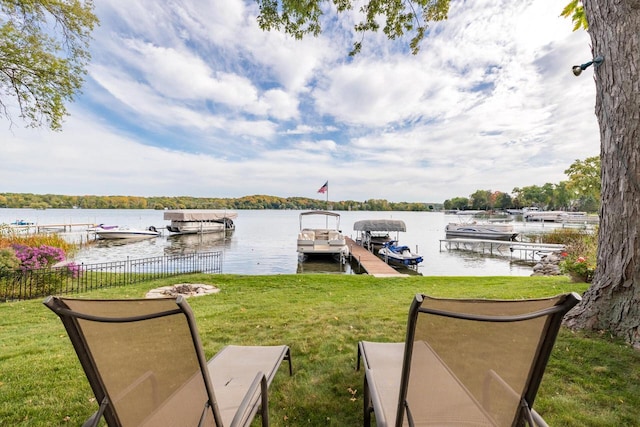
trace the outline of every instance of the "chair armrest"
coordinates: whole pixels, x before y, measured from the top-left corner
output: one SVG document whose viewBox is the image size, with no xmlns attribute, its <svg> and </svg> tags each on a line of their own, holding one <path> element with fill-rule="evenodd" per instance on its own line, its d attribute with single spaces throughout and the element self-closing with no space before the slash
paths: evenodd
<svg viewBox="0 0 640 427">
<path fill-rule="evenodd" d="M 267 427 L 269 425 L 268 412 L 268 385 L 266 376 L 262 372 L 258 372 L 239 406 L 233 419 L 232 419 L 230 427 L 240 426 L 244 426 L 247 420 L 247 419 L 251 420 L 250 416 L 256 404 L 254 397 L 258 391 L 261 397 L 261 415 L 263 427 Z"/>
</svg>

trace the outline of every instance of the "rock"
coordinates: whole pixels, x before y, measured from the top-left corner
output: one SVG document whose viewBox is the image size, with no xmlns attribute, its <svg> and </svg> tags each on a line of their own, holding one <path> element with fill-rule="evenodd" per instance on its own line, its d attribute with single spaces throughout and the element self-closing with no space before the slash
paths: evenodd
<svg viewBox="0 0 640 427">
<path fill-rule="evenodd" d="M 148 291 L 145 297 L 148 298 L 158 298 L 175 297 L 179 295 L 182 295 L 186 297 L 195 296 L 200 296 L 219 292 L 220 289 L 212 285 L 200 284 L 178 284 L 170 286 L 165 286 Z"/>
<path fill-rule="evenodd" d="M 547 255 L 542 256 L 539 262 L 533 267 L 533 271 L 532 276 L 553 276 L 562 274 L 559 265 L 561 258 L 558 253 L 552 253 Z"/>
</svg>

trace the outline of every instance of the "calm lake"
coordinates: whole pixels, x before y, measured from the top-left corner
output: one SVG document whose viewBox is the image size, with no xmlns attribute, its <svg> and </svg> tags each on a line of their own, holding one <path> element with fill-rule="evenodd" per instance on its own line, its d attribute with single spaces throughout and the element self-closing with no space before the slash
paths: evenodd
<svg viewBox="0 0 640 427">
<path fill-rule="evenodd" d="M 357 274 L 357 267 L 341 266 L 335 262 L 311 262 L 299 263 L 296 250 L 296 239 L 299 228 L 299 211 L 285 210 L 239 210 L 235 221 L 236 230 L 224 240 L 217 234 L 171 236 L 166 227 L 170 222 L 163 219 L 163 211 L 153 210 L 31 209 L 0 209 L 0 223 L 8 224 L 21 220 L 41 225 L 86 223 L 112 225 L 134 228 L 145 228 L 152 225 L 163 232 L 163 236 L 151 239 L 124 243 L 115 241 L 94 241 L 87 232 L 85 227 L 75 227 L 73 232 L 62 233 L 66 239 L 73 241 L 92 242 L 78 253 L 74 260 L 79 263 L 95 263 L 193 252 L 219 250 L 223 252 L 223 273 L 235 274 L 264 275 L 312 272 Z M 400 233 L 399 241 L 424 257 L 424 261 L 418 268 L 417 273 L 427 276 L 488 276 L 492 275 L 513 276 L 529 276 L 532 272 L 532 266 L 510 261 L 506 258 L 461 251 L 447 251 L 445 247 L 440 248 L 440 239 L 445 239 L 444 230 L 446 223 L 461 221 L 460 216 L 429 212 L 338 212 L 341 216 L 340 225 L 344 234 L 356 239 L 353 223 L 358 220 L 387 218 L 404 220 L 408 232 Z M 513 222 L 517 230 L 534 232 L 553 227 L 549 225 Z"/>
</svg>

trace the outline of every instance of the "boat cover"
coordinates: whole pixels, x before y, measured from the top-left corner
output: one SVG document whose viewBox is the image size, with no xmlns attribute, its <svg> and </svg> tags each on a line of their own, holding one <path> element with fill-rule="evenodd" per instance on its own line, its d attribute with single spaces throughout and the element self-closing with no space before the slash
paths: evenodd
<svg viewBox="0 0 640 427">
<path fill-rule="evenodd" d="M 387 219 L 373 219 L 369 220 L 362 220 L 354 222 L 354 231 L 367 231 L 371 232 L 376 231 L 387 231 L 406 232 L 406 227 L 405 222 L 401 220 Z"/>
<path fill-rule="evenodd" d="M 300 213 L 300 216 L 315 215 L 325 215 L 329 216 L 340 217 L 340 214 L 334 212 L 328 211 L 319 210 L 316 210 L 312 211 L 308 211 Z"/>
<path fill-rule="evenodd" d="M 220 210 L 170 210 L 164 212 L 164 220 L 179 221 L 220 221 L 226 218 L 235 219 L 238 215 L 237 213 Z"/>
</svg>

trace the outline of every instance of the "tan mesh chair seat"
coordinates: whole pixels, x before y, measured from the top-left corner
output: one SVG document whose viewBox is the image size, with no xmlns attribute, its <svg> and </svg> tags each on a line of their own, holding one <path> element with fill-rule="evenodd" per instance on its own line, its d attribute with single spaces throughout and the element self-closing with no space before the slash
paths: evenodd
<svg viewBox="0 0 640 427">
<path fill-rule="evenodd" d="M 205 358 L 192 311 L 184 298 L 122 300 L 90 300 L 49 297 L 43 302 L 60 317 L 66 329 L 100 407 L 97 413 L 87 421 L 86 425 L 96 425 L 103 415 L 109 426 L 214 426 L 249 425 L 260 407 L 263 425 L 268 425 L 268 408 L 267 389 L 283 360 L 288 360 L 291 375 L 290 349 L 286 346 L 227 346 L 208 362 Z"/>
<path fill-rule="evenodd" d="M 235 346 L 231 345 L 226 347 L 207 363 L 213 387 L 216 392 L 217 400 L 224 424 L 229 426 L 237 411 L 237 405 L 248 392 L 257 372 L 262 372 L 266 377 L 268 386 L 270 384 L 277 371 L 281 361 L 287 356 L 288 347 L 282 346 Z"/>
<path fill-rule="evenodd" d="M 524 424 L 546 426 L 545 421 L 531 408 L 564 314 L 581 299 L 577 294 L 572 293 L 544 299 L 510 301 L 498 300 L 458 300 L 433 298 L 418 294 L 411 305 L 405 343 L 378 343 L 363 341 L 358 344 L 358 369 L 362 361 L 365 368 L 364 393 L 364 425 L 368 426 L 373 412 L 378 426 L 510 426 Z"/>
</svg>

